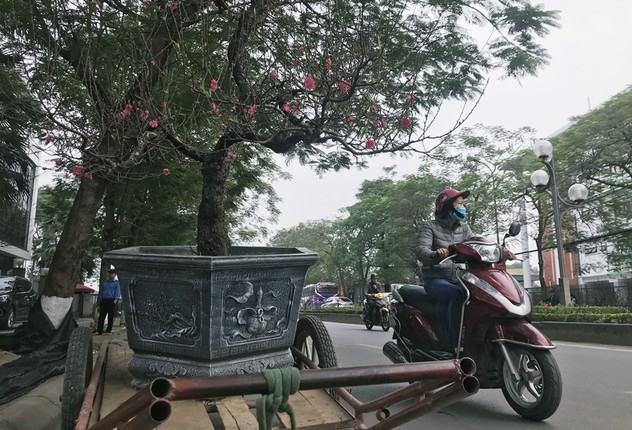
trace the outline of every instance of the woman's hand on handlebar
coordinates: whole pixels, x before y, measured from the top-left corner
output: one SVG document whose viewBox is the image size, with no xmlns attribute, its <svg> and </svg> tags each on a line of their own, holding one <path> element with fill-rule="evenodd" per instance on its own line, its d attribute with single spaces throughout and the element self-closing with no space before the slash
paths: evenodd
<svg viewBox="0 0 632 430">
<path fill-rule="evenodd" d="M 435 250 L 435 254 L 437 258 L 443 259 L 449 256 L 449 250 L 446 248 L 437 248 L 439 249 Z"/>
</svg>

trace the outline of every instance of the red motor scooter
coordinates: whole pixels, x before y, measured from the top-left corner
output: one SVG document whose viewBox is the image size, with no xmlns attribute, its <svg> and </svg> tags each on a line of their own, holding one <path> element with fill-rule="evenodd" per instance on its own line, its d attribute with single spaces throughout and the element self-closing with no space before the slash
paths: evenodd
<svg viewBox="0 0 632 430">
<path fill-rule="evenodd" d="M 461 315 L 462 330 L 458 339 L 463 351 L 455 353 L 454 345 L 443 345 L 442 340 L 446 338 L 437 334 L 446 327 L 447 305 L 429 297 L 422 286 L 414 285 L 401 286 L 393 295 L 394 301 L 391 306 L 394 333 L 393 340 L 384 345 L 383 352 L 394 363 L 415 362 L 459 358 L 460 354 L 474 359 L 481 388 L 501 388 L 506 400 L 517 413 L 527 419 L 539 421 L 550 417 L 558 408 L 562 393 L 562 383 L 560 371 L 551 351 L 555 346 L 549 339 L 530 323 L 531 301 L 529 294 L 505 269 L 504 263 L 510 254 L 504 247 L 505 238 L 518 235 L 521 224 L 513 222 L 501 245 L 481 237 L 474 237 L 449 247 L 450 256 L 444 260 L 452 259 L 462 267 L 458 272 L 458 277 L 467 295 Z"/>
</svg>

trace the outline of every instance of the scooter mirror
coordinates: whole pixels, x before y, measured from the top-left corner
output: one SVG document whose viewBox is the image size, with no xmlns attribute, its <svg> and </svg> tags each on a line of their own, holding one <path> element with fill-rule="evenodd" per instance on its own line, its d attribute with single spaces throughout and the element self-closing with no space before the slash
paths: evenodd
<svg viewBox="0 0 632 430">
<path fill-rule="evenodd" d="M 513 222 L 512 222 L 509 228 L 508 235 L 509 237 L 513 237 L 518 235 L 519 234 L 521 229 L 521 225 L 519 222 L 515 221 Z"/>
</svg>

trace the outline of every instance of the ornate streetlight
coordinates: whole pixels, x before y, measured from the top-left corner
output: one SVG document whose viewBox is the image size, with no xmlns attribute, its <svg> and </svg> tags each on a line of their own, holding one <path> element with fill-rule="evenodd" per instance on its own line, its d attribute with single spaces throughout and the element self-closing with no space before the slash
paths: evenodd
<svg viewBox="0 0 632 430">
<path fill-rule="evenodd" d="M 563 304 L 568 305 L 570 302 L 570 291 L 568 279 L 565 275 L 563 243 L 560 218 L 559 202 L 564 202 L 559 196 L 556 181 L 552 154 L 553 150 L 552 144 L 546 140 L 540 140 L 534 143 L 534 153 L 547 168 L 548 173 L 543 170 L 539 170 L 532 173 L 530 179 L 532 184 L 541 192 L 547 191 L 552 196 L 554 229 L 557 247 L 559 284 L 563 292 Z M 573 184 L 568 191 L 568 196 L 572 204 L 578 204 L 586 200 L 588 196 L 588 190 L 583 184 Z"/>
</svg>

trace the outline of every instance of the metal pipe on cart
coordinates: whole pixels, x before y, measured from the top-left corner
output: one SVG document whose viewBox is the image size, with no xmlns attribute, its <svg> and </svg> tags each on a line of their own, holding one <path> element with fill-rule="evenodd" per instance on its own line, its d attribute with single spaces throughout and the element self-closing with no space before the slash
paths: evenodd
<svg viewBox="0 0 632 430">
<path fill-rule="evenodd" d="M 150 430 L 155 428 L 167 420 L 171 414 L 171 405 L 169 401 L 163 399 L 159 399 L 154 401 L 146 408 L 140 412 L 132 419 L 126 423 L 119 426 L 117 430 Z"/>
<path fill-rule="evenodd" d="M 133 417 L 137 416 L 144 409 L 150 406 L 158 398 L 153 395 L 149 386 L 147 386 L 122 403 L 115 409 L 95 423 L 89 430 L 110 430 L 115 428 L 121 424 L 127 422 Z"/>
<path fill-rule="evenodd" d="M 416 402 L 412 405 L 382 420 L 373 426 L 368 430 L 389 430 L 395 428 L 420 416 L 440 409 L 474 394 L 477 392 L 480 386 L 477 378 L 470 376 L 466 376 L 460 381 L 455 382 L 437 391 L 426 394 L 424 398 Z"/>
<path fill-rule="evenodd" d="M 445 386 L 454 382 L 454 380 L 444 379 L 439 379 L 430 381 L 417 381 L 405 387 L 374 400 L 364 403 L 355 398 L 346 388 L 336 388 L 335 391 L 356 413 L 356 419 L 358 413 L 365 413 L 391 406 L 401 401 L 409 399 L 416 396 L 422 396 L 428 392 Z"/>
<path fill-rule="evenodd" d="M 400 364 L 385 367 L 368 366 L 344 368 L 305 369 L 300 371 L 300 379 L 299 390 L 307 390 L 328 388 L 409 382 L 421 380 L 461 380 L 463 375 L 459 360 Z M 167 400 L 186 400 L 254 394 L 269 394 L 267 382 L 262 374 L 246 374 L 196 378 L 192 379 L 177 379 L 157 378 L 150 385 L 150 391 L 155 398 L 163 398 Z"/>
</svg>

